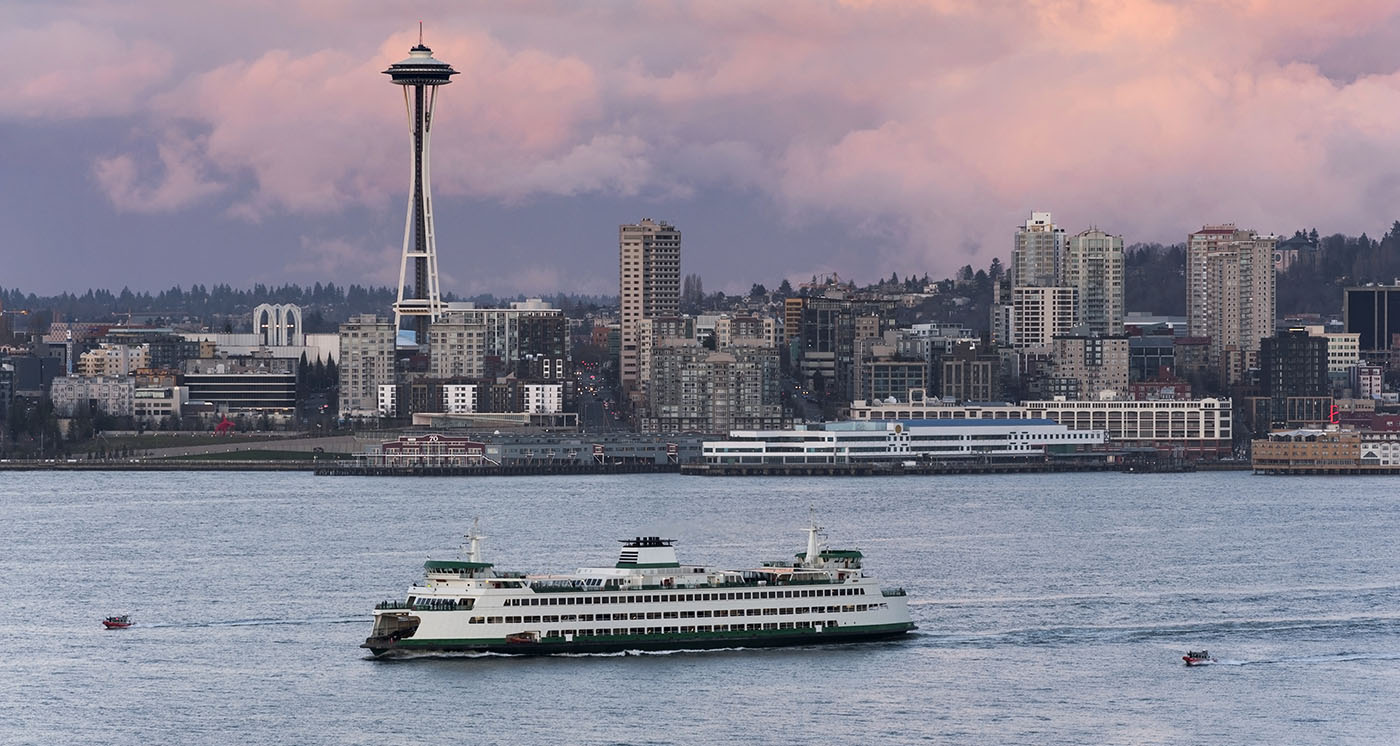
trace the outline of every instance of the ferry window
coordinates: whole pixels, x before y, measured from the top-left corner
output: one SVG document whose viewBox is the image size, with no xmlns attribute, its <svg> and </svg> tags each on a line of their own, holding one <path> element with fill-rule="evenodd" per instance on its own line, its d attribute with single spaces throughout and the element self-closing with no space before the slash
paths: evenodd
<svg viewBox="0 0 1400 746">
<path fill-rule="evenodd" d="M 577 603 L 578 599 L 573 597 L 569 597 L 565 600 L 568 605 L 572 605 Z"/>
<path fill-rule="evenodd" d="M 774 608 L 764 609 L 763 612 L 764 615 L 778 615 L 778 609 Z"/>
<path fill-rule="evenodd" d="M 504 618 L 501 617 L 488 617 L 488 623 L 493 624 L 501 624 Z"/>
</svg>

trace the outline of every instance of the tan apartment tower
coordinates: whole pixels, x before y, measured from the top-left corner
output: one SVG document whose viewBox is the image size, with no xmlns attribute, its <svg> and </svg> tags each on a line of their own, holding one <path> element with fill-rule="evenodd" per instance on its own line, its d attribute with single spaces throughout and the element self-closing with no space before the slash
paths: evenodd
<svg viewBox="0 0 1400 746">
<path fill-rule="evenodd" d="M 1065 230 L 1055 225 L 1050 212 L 1032 212 L 1029 219 L 1017 230 L 1012 256 L 1012 287 L 1046 287 L 1060 284 L 1061 269 L 1066 243 Z"/>
<path fill-rule="evenodd" d="M 1124 303 L 1124 246 L 1122 237 L 1111 235 L 1095 227 L 1069 237 L 1061 269 L 1061 284 L 1076 289 L 1080 324 L 1087 325 L 1091 333 L 1102 335 L 1123 335 Z"/>
<path fill-rule="evenodd" d="M 1272 256 L 1278 237 L 1239 229 L 1233 224 L 1209 225 L 1188 235 L 1187 258 L 1187 306 L 1190 337 L 1210 337 L 1212 360 L 1220 367 L 1225 384 L 1237 382 L 1246 368 L 1257 366 L 1261 340 L 1273 336 L 1276 316 L 1275 303 L 1276 279 Z"/>
<path fill-rule="evenodd" d="M 681 232 L 668 223 L 645 218 L 635 224 L 624 224 L 619 227 L 620 325 L 620 350 L 619 369 L 622 388 L 633 401 L 638 401 L 642 391 L 639 356 L 640 348 L 638 325 L 641 320 L 678 314 L 680 294 L 680 260 Z"/>
</svg>

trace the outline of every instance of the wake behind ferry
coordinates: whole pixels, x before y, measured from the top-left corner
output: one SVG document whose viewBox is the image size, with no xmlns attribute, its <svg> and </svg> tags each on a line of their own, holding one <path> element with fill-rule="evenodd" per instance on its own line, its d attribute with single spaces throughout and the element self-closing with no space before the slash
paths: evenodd
<svg viewBox="0 0 1400 746">
<path fill-rule="evenodd" d="M 821 528 L 814 523 L 807 528 L 808 546 L 793 562 L 769 562 L 748 571 L 679 564 L 673 540 L 653 536 L 626 539 L 614 567 L 582 568 L 568 575 L 532 575 L 498 571 L 481 557 L 481 535 L 473 527 L 468 561 L 427 561 L 424 579 L 412 585 L 404 601 L 387 601 L 376 605 L 372 635 L 361 645 L 378 657 L 410 652 L 465 651 L 520 655 L 802 645 L 890 639 L 914 630 L 903 589 L 881 588 L 877 580 L 863 573 L 861 551 L 827 549 L 821 541 Z"/>
</svg>

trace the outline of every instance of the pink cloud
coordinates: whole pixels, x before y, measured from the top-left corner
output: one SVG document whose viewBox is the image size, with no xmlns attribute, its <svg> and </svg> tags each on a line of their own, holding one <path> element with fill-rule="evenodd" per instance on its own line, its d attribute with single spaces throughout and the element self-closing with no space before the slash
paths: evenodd
<svg viewBox="0 0 1400 746">
<path fill-rule="evenodd" d="M 200 202 L 222 191 L 226 187 L 207 174 L 206 162 L 198 152 L 200 146 L 194 141 L 176 132 L 168 132 L 157 146 L 158 172 L 152 177 L 131 155 L 121 154 L 96 160 L 93 170 L 94 179 L 115 207 L 125 211 L 143 213 L 171 212 Z"/>
<path fill-rule="evenodd" d="M 57 21 L 38 27 L 0 24 L 0 65 L 6 72 L 0 79 L 0 118 L 23 119 L 59 119 L 130 114 L 140 108 L 144 94 L 167 78 L 172 71 L 173 55 L 158 44 L 145 40 L 127 41 L 112 31 L 70 21 Z"/>
<path fill-rule="evenodd" d="M 1201 222 L 1232 219 L 1269 231 L 1309 225 L 1355 231 L 1387 226 L 1393 218 L 1400 159 L 1392 124 L 1400 115 L 1400 60 L 1370 59 L 1353 80 L 1333 81 L 1318 67 L 1353 35 L 1400 26 L 1394 2 L 1263 0 L 886 0 L 577 4 L 542 0 L 521 5 L 480 4 L 430 26 L 429 45 L 462 72 L 442 92 L 433 149 L 434 192 L 517 204 L 540 195 L 599 194 L 678 202 L 717 188 L 756 190 L 791 224 L 833 220 L 850 228 L 855 246 L 845 257 L 812 257 L 813 264 L 845 271 L 878 263 L 943 269 L 1006 254 L 1013 224 L 1029 209 L 1051 209 L 1071 229 L 1097 224 L 1136 240 L 1177 240 Z M 153 124 L 166 170 L 192 181 L 200 199 L 213 195 L 211 174 L 243 186 L 224 197 L 231 214 L 254 220 L 273 213 L 314 214 L 401 205 L 406 184 L 407 136 L 400 98 L 380 72 L 416 42 L 416 32 L 382 36 L 391 12 L 367 3 L 352 13 L 320 1 L 294 5 L 287 15 L 332 28 L 310 52 L 261 49 L 250 35 L 247 54 L 190 71 L 154 98 L 155 118 L 173 118 L 203 134 L 183 150 L 173 129 Z M 120 207 L 150 197 L 179 206 L 174 189 L 142 191 L 140 158 L 122 153 L 98 163 L 99 179 Z M 170 62 L 121 71 L 109 109 L 118 110 L 163 79 Z M 117 59 L 148 47 L 79 28 L 99 59 Z M 75 68 L 61 74 L 59 88 L 77 86 Z"/>
</svg>

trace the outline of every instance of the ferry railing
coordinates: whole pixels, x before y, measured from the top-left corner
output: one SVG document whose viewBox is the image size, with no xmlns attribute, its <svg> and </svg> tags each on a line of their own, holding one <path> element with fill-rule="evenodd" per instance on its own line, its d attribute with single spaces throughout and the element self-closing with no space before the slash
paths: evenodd
<svg viewBox="0 0 1400 746">
<path fill-rule="evenodd" d="M 557 585 L 536 583 L 529 586 L 537 593 L 593 592 L 610 593 L 633 590 L 656 591 L 701 591 L 715 589 L 746 588 L 766 588 L 841 584 L 841 581 L 826 579 L 806 580 L 730 582 L 710 583 L 702 585 L 652 585 L 630 586 L 587 586 Z"/>
</svg>

